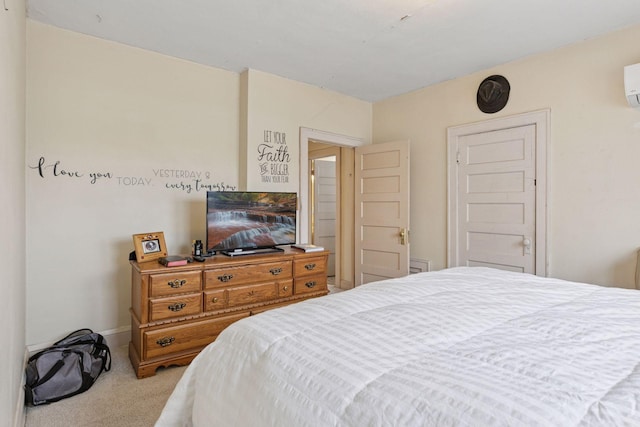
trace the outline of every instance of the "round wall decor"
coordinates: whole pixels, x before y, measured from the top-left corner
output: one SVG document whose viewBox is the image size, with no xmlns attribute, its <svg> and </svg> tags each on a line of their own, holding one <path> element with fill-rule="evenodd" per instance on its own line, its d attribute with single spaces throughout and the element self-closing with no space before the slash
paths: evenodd
<svg viewBox="0 0 640 427">
<path fill-rule="evenodd" d="M 508 101 L 510 90 L 510 84 L 504 76 L 498 75 L 492 75 L 483 80 L 480 84 L 477 93 L 477 105 L 481 111 L 492 114 L 499 111 L 504 108 Z"/>
</svg>

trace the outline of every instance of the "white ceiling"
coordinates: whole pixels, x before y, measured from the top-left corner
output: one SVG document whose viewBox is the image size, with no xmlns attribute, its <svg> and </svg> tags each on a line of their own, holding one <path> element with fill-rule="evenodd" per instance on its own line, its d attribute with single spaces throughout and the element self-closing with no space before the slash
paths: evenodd
<svg viewBox="0 0 640 427">
<path fill-rule="evenodd" d="M 640 0 L 244 0 L 28 0 L 28 16 L 32 19 L 59 27 L 231 71 L 240 72 L 248 68 L 262 71 L 318 86 L 372 102 L 482 70 L 533 54 L 560 47 L 640 23 Z M 640 45 L 636 62 L 640 62 Z"/>
</svg>

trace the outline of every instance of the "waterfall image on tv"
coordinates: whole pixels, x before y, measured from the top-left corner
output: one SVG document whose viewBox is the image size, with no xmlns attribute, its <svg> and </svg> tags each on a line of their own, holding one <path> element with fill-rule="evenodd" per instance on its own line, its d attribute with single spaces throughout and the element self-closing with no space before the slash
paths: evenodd
<svg viewBox="0 0 640 427">
<path fill-rule="evenodd" d="M 296 239 L 296 222 L 297 194 L 285 192 L 207 192 L 206 216 L 207 232 L 207 250 L 211 251 L 274 247 L 279 245 L 294 244 Z"/>
</svg>

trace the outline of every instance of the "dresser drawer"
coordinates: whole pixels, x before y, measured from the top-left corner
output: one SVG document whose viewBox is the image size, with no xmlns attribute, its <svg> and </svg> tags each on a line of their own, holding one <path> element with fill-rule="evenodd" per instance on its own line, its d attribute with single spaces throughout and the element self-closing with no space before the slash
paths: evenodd
<svg viewBox="0 0 640 427">
<path fill-rule="evenodd" d="M 319 257 L 313 257 L 297 260 L 294 261 L 294 276 L 296 277 L 306 275 L 313 275 L 317 274 L 324 273 L 326 269 L 326 256 L 321 256 Z"/>
<path fill-rule="evenodd" d="M 280 298 L 289 297 L 293 295 L 293 280 L 287 280 L 285 281 L 281 281 L 277 282 L 278 290 L 278 297 Z"/>
<path fill-rule="evenodd" d="M 227 289 L 228 295 L 228 307 L 234 307 L 268 301 L 276 298 L 278 294 L 277 284 L 272 282 L 266 284 L 242 286 Z"/>
<path fill-rule="evenodd" d="M 214 290 L 204 291 L 204 297 L 205 311 L 213 311 L 223 309 L 227 307 L 227 303 L 226 292 L 224 289 L 218 289 Z"/>
<path fill-rule="evenodd" d="M 254 283 L 270 281 L 278 279 L 286 279 L 292 277 L 292 265 L 291 261 L 281 261 L 279 262 L 274 262 L 234 267 L 223 268 L 205 271 L 205 286 L 207 289 L 249 283 Z"/>
<path fill-rule="evenodd" d="M 143 335 L 144 347 L 144 359 L 150 359 L 178 352 L 192 350 L 197 350 L 202 348 L 214 341 L 218 334 L 229 325 L 236 321 L 249 316 L 249 313 L 243 313 L 212 319 L 150 331 L 146 331 Z"/>
<path fill-rule="evenodd" d="M 201 281 L 202 275 L 200 271 L 187 271 L 183 272 L 176 272 L 150 275 L 150 296 L 154 297 L 170 295 L 181 293 L 188 293 L 202 290 L 201 289 Z"/>
<path fill-rule="evenodd" d="M 297 278 L 295 279 L 294 288 L 294 294 L 297 295 L 319 292 L 327 290 L 327 280 L 326 275 L 322 274 L 320 275 Z"/>
<path fill-rule="evenodd" d="M 196 293 L 164 298 L 158 298 L 150 300 L 150 320 L 154 321 L 197 314 L 202 311 L 202 293 Z"/>
</svg>

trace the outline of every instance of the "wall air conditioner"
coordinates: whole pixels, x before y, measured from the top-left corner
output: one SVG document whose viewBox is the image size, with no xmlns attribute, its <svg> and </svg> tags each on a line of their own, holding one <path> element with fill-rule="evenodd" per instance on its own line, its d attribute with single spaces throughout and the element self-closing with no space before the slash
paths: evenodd
<svg viewBox="0 0 640 427">
<path fill-rule="evenodd" d="M 624 67 L 624 76 L 625 94 L 627 98 L 629 105 L 635 108 L 640 108 L 640 62 L 639 64 L 629 65 Z"/>
</svg>

